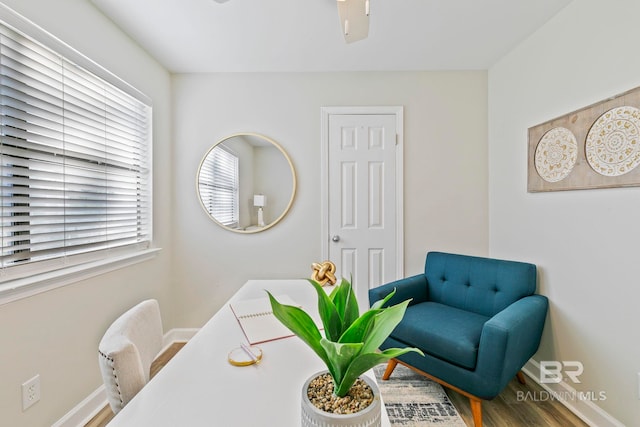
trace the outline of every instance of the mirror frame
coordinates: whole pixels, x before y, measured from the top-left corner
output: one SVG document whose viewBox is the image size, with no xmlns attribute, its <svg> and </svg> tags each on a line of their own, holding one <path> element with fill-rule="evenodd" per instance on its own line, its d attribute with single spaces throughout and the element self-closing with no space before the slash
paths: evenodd
<svg viewBox="0 0 640 427">
<path fill-rule="evenodd" d="M 272 139 L 262 134 L 250 132 L 239 132 L 227 136 L 219 140 L 206 151 L 200 162 L 196 172 L 196 191 L 199 203 L 210 219 L 222 228 L 229 231 L 242 234 L 252 234 L 262 232 L 272 227 L 281 221 L 290 210 L 293 204 L 295 198 L 297 187 L 297 181 L 295 169 L 291 159 L 282 146 Z M 263 139 L 271 144 L 280 151 L 289 165 L 292 179 L 292 184 L 291 195 L 288 204 L 280 215 L 272 221 L 259 229 L 248 230 L 234 229 L 219 222 L 208 210 L 204 204 L 200 193 L 199 182 L 200 172 L 205 161 L 211 151 L 227 140 L 242 136 L 249 136 L 258 137 Z"/>
</svg>

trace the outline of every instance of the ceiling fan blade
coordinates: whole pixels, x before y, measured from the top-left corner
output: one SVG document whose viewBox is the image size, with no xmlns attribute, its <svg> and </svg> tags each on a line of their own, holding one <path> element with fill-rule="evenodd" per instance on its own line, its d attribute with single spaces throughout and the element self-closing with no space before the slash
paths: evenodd
<svg viewBox="0 0 640 427">
<path fill-rule="evenodd" d="M 368 37 L 369 25 L 369 18 L 368 13 L 367 0 L 337 0 L 338 12 L 344 37 L 347 43 L 350 43 L 364 39 Z"/>
</svg>

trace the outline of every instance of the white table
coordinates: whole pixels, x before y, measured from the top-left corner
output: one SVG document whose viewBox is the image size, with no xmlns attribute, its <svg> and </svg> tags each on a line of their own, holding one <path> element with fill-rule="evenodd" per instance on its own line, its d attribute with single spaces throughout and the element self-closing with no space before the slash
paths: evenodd
<svg viewBox="0 0 640 427">
<path fill-rule="evenodd" d="M 227 358 L 229 351 L 246 340 L 227 302 L 110 423 L 110 427 L 126 426 L 131 427 L 222 426 L 244 427 L 271 426 L 286 427 L 300 425 L 301 390 L 304 381 L 314 373 L 326 369 L 321 360 L 297 336 L 259 344 L 264 354 L 260 364 L 246 367 L 236 367 L 229 364 Z M 286 294 L 305 307 L 317 307 L 316 292 L 306 280 L 249 280 L 228 302 L 265 296 L 265 288 L 275 295 Z M 383 426 L 389 426 L 389 420 L 383 404 L 382 415 Z M 375 378 L 371 371 L 366 374 Z"/>
</svg>

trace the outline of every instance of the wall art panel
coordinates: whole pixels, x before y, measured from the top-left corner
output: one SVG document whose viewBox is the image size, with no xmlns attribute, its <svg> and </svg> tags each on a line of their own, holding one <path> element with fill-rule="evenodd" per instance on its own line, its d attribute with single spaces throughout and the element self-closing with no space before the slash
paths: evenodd
<svg viewBox="0 0 640 427">
<path fill-rule="evenodd" d="M 618 187 L 640 186 L 640 87 L 573 112 L 532 127 L 528 129 L 528 192 L 536 192 Z"/>
</svg>

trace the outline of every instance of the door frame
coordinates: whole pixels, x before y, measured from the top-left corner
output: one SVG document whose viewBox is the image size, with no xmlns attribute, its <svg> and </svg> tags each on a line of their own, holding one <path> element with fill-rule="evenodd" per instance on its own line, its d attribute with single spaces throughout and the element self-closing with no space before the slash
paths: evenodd
<svg viewBox="0 0 640 427">
<path fill-rule="evenodd" d="M 395 178 L 396 188 L 396 249 L 396 279 L 404 278 L 404 236 L 403 213 L 404 209 L 403 188 L 403 122 L 403 106 L 335 106 L 333 107 L 321 107 L 321 153 L 320 157 L 321 163 L 320 167 L 321 189 L 321 253 L 323 261 L 328 259 L 330 238 L 328 207 L 329 187 L 329 120 L 332 115 L 396 115 L 396 157 L 395 166 L 396 174 Z"/>
</svg>

